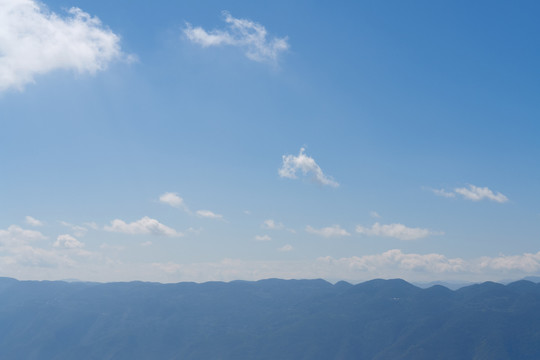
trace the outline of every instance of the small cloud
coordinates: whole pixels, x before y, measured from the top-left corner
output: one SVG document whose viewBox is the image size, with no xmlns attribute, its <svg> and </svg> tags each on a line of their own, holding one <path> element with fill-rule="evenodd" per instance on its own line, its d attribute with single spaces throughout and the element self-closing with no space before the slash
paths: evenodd
<svg viewBox="0 0 540 360">
<path fill-rule="evenodd" d="M 334 225 L 329 227 L 325 227 L 320 229 L 316 229 L 308 225 L 306 228 L 306 232 L 314 234 L 319 236 L 328 237 L 350 236 L 350 233 L 343 229 L 338 225 Z"/>
<path fill-rule="evenodd" d="M 402 240 L 411 240 L 418 239 L 426 237 L 430 235 L 441 235 L 441 232 L 433 232 L 427 229 L 419 228 L 411 228 L 399 223 L 392 224 L 382 225 L 377 222 L 370 227 L 372 228 L 367 228 L 359 225 L 355 228 L 358 233 L 372 236 L 378 236 L 396 238 Z"/>
<path fill-rule="evenodd" d="M 324 174 L 322 170 L 312 157 L 310 157 L 305 154 L 305 148 L 301 148 L 298 156 L 290 155 L 283 155 L 282 158 L 283 161 L 282 166 L 278 171 L 280 177 L 285 178 L 296 179 L 299 171 L 305 176 L 311 174 L 313 180 L 322 185 L 325 185 L 333 187 L 337 187 L 340 185 L 330 177 Z"/>
<path fill-rule="evenodd" d="M 173 207 L 180 208 L 186 208 L 184 201 L 177 193 L 168 192 L 163 194 L 159 197 L 159 201 L 164 204 L 166 204 Z"/>
<path fill-rule="evenodd" d="M 370 214 L 371 217 L 374 218 L 381 218 L 381 215 L 379 214 L 375 211 L 371 211 Z"/>
<path fill-rule="evenodd" d="M 242 212 L 246 215 L 251 215 L 251 211 L 247 210 L 245 210 Z"/>
<path fill-rule="evenodd" d="M 36 219 L 31 216 L 26 216 L 25 221 L 28 225 L 36 227 L 44 225 L 42 221 Z"/>
<path fill-rule="evenodd" d="M 431 189 L 432 192 L 438 196 L 449 198 L 453 198 L 457 195 L 453 192 L 450 192 L 443 189 Z"/>
<path fill-rule="evenodd" d="M 256 241 L 270 241 L 271 239 L 271 237 L 265 234 L 266 235 L 256 235 L 255 238 Z"/>
<path fill-rule="evenodd" d="M 141 242 L 140 246 L 145 247 L 151 246 L 153 243 L 151 241 L 147 241 L 142 243 Z"/>
<path fill-rule="evenodd" d="M 263 221 L 262 225 L 260 226 L 264 229 L 279 230 L 284 228 L 284 226 L 283 224 L 279 222 L 275 222 L 275 221 L 271 219 L 266 219 L 268 220 Z"/>
<path fill-rule="evenodd" d="M 449 198 L 454 198 L 458 194 L 462 196 L 466 199 L 474 201 L 479 201 L 487 199 L 493 201 L 500 203 L 504 203 L 508 201 L 508 198 L 500 192 L 495 193 L 487 187 L 478 187 L 474 185 L 468 185 L 468 187 L 456 188 L 452 191 L 448 191 L 444 189 L 428 189 L 438 196 Z"/>
<path fill-rule="evenodd" d="M 89 228 L 95 230 L 99 230 L 99 225 L 95 222 L 86 222 L 82 225 L 84 225 Z"/>
<path fill-rule="evenodd" d="M 223 219 L 223 216 L 219 214 L 217 214 L 211 211 L 207 210 L 199 210 L 195 213 L 200 217 L 212 219 Z"/>
<path fill-rule="evenodd" d="M 291 244 L 287 244 L 282 247 L 278 248 L 278 251 L 283 252 L 289 252 L 293 250 L 293 246 L 289 245 Z"/>
<path fill-rule="evenodd" d="M 474 201 L 479 201 L 484 199 L 488 199 L 500 203 L 508 202 L 508 198 L 500 192 L 495 193 L 487 187 L 478 187 L 473 185 L 469 185 L 469 188 L 456 188 L 455 191 L 456 193 L 460 194 L 467 199 Z"/>
<path fill-rule="evenodd" d="M 141 234 L 145 234 L 160 235 L 172 237 L 178 237 L 183 236 L 183 234 L 161 223 L 157 220 L 146 216 L 134 222 L 127 223 L 122 220 L 118 219 L 111 221 L 111 225 L 104 227 L 104 230 L 114 232 L 137 235 Z"/>
<path fill-rule="evenodd" d="M 227 30 L 219 30 L 207 31 L 200 27 L 194 27 L 187 22 L 184 33 L 189 40 L 204 47 L 218 46 L 227 45 L 242 48 L 249 59 L 259 62 L 266 62 L 275 63 L 281 53 L 289 48 L 289 45 L 286 38 L 269 37 L 266 29 L 262 25 L 247 19 L 238 19 L 231 16 L 228 12 L 224 11 L 225 22 L 229 25 Z"/>
<path fill-rule="evenodd" d="M 75 236 L 82 237 L 85 235 L 88 230 L 88 229 L 82 226 L 72 224 L 64 221 L 60 221 L 60 224 L 71 229 L 73 231 Z"/>
<path fill-rule="evenodd" d="M 54 242 L 53 246 L 57 248 L 72 249 L 79 249 L 85 246 L 85 245 L 74 237 L 68 234 L 64 234 L 58 236 L 56 241 Z"/>
<path fill-rule="evenodd" d="M 190 233 L 194 234 L 195 235 L 199 235 L 204 229 L 202 227 L 196 228 L 191 227 L 186 230 Z"/>
</svg>

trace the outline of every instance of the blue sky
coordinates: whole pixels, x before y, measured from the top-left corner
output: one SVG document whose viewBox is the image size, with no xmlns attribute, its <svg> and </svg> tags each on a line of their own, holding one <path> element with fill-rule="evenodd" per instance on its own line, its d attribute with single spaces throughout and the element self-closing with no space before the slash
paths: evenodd
<svg viewBox="0 0 540 360">
<path fill-rule="evenodd" d="M 269 278 L 267 277 L 343 279 L 356 282 L 377 277 L 400 277 L 414 281 L 446 280 L 461 281 L 498 280 L 540 274 L 540 191 L 540 134 L 538 21 L 540 6 L 532 0 L 516 4 L 500 1 L 456 2 L 400 1 L 328 2 L 164 1 L 157 4 L 140 1 L 56 1 L 6 0 L 0 6 L 0 160 L 3 168 L 0 195 L 0 275 L 23 279 L 142 280 L 170 282 Z"/>
</svg>

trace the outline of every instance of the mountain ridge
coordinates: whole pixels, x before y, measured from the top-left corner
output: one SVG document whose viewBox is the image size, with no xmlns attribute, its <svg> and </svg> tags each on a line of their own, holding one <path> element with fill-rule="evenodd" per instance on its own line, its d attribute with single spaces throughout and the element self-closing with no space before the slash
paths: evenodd
<svg viewBox="0 0 540 360">
<path fill-rule="evenodd" d="M 322 279 L 308 280 L 267 279 L 256 281 L 245 281 L 165 284 L 145 282 L 94 283 L 51 281 L 20 281 L 9 278 L 0 278 L 0 359 L 149 359 L 434 359 L 540 359 L 540 285 L 524 280 L 506 285 L 488 282 L 451 290 L 440 285 L 422 289 L 401 279 L 376 279 L 354 285 L 346 282 L 330 283 Z"/>
</svg>

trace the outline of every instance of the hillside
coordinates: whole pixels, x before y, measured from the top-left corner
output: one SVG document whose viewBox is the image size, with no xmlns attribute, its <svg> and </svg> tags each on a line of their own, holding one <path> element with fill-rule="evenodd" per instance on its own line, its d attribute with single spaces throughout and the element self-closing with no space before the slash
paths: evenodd
<svg viewBox="0 0 540 360">
<path fill-rule="evenodd" d="M 453 291 L 441 286 L 421 289 L 401 280 L 374 280 L 354 285 L 342 281 L 334 285 L 323 280 L 285 280 L 273 279 L 250 282 L 245 281 L 165 284 L 136 282 L 124 283 L 78 283 L 19 281 L 7 278 L 0 278 L 0 359 L 296 359 L 540 359 L 540 285 L 525 280 L 506 285 L 488 282 Z"/>
</svg>

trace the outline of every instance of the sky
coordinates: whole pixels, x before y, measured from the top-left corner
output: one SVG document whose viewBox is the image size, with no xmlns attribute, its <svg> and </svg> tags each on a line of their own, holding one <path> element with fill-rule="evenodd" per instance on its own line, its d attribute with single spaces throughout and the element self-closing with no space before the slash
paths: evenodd
<svg viewBox="0 0 540 360">
<path fill-rule="evenodd" d="M 127 281 L 136 280 L 164 282 L 254 280 L 266 278 L 319 278 L 359 282 L 375 278 L 403 278 L 409 281 L 478 281 L 513 279 L 540 274 L 540 95 L 539 2 L 492 1 L 317 1 L 190 1 L 0 0 L 0 276 L 40 280 Z"/>
</svg>

